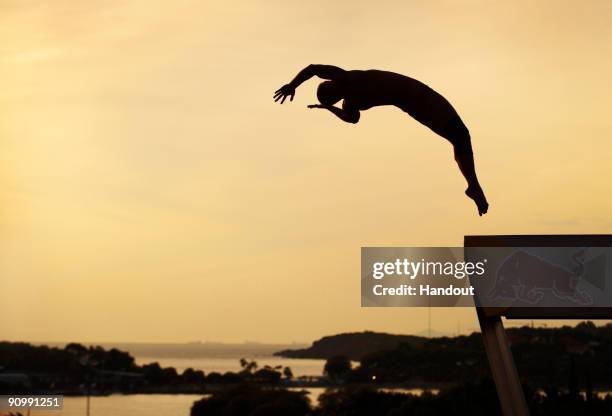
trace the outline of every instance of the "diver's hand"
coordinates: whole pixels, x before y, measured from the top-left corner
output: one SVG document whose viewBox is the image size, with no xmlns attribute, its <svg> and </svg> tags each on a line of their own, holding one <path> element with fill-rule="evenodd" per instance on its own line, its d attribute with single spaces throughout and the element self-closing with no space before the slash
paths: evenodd
<svg viewBox="0 0 612 416">
<path fill-rule="evenodd" d="M 312 109 L 317 108 L 321 108 L 323 109 L 328 108 L 324 105 L 318 104 L 311 104 L 313 105 L 308 105 L 307 108 Z"/>
<path fill-rule="evenodd" d="M 276 91 L 274 97 L 274 101 L 277 102 L 280 100 L 282 105 L 288 96 L 289 97 L 292 102 L 295 94 L 295 88 L 290 84 L 286 84 Z"/>
</svg>

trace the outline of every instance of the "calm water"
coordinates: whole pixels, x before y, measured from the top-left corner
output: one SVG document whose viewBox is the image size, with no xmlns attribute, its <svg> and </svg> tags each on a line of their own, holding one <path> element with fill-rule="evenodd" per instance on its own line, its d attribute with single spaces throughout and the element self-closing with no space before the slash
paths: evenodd
<svg viewBox="0 0 612 416">
<path fill-rule="evenodd" d="M 113 395 L 102 397 L 90 397 L 90 416 L 188 416 L 193 402 L 204 396 L 198 395 L 176 395 L 154 394 L 147 395 L 138 394 L 134 395 Z M 31 416 L 86 416 L 86 397 L 64 397 L 64 410 L 47 412 L 35 411 L 31 412 Z M 309 397 L 313 403 L 317 402 L 319 396 L 324 392 L 326 388 L 308 388 Z M 421 389 L 384 389 L 386 390 L 417 394 L 423 393 Z"/>
<path fill-rule="evenodd" d="M 157 394 L 145 395 L 139 394 L 137 395 L 114 395 L 103 397 L 91 397 L 90 402 L 90 416 L 188 416 L 193 402 L 204 396 L 197 395 L 173 395 Z M 47 412 L 35 411 L 30 412 L 32 416 L 86 416 L 86 397 L 64 397 L 64 410 Z M 316 403 L 320 394 L 324 392 L 325 388 L 313 388 L 308 389 L 311 402 Z M 422 394 L 422 389 L 384 389 L 390 391 L 417 394 Z M 0 415 L 4 414 L 0 410 Z"/>
<path fill-rule="evenodd" d="M 189 416 L 190 409 L 194 401 L 199 399 L 202 396 L 192 395 L 166 395 L 162 394 L 142 395 L 114 395 L 103 397 L 92 397 L 90 400 L 90 416 L 149 416 L 153 415 L 166 416 Z M 34 411 L 30 412 L 32 416 L 82 416 L 86 415 L 86 397 L 65 397 L 63 410 L 46 412 Z"/>
<path fill-rule="evenodd" d="M 163 367 L 175 367 L 180 374 L 186 368 L 198 369 L 203 371 L 207 374 L 213 372 L 224 373 L 228 371 L 240 371 L 240 366 L 239 361 L 241 357 L 211 357 L 183 358 L 161 357 L 137 357 L 135 362 L 139 365 L 157 361 Z M 261 368 L 265 365 L 275 366 L 290 367 L 295 377 L 304 376 L 322 376 L 325 360 L 313 359 L 291 359 L 273 356 L 255 356 L 253 357 L 245 356 L 246 359 L 256 361 Z"/>
</svg>

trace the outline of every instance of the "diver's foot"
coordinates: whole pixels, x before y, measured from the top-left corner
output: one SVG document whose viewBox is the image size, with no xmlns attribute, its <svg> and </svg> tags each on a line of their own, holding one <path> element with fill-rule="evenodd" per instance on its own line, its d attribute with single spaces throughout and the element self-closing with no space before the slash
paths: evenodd
<svg viewBox="0 0 612 416">
<path fill-rule="evenodd" d="M 480 216 L 487 213 L 489 205 L 483 192 L 480 187 L 469 187 L 464 193 L 475 202 L 477 206 L 478 210 Z"/>
</svg>

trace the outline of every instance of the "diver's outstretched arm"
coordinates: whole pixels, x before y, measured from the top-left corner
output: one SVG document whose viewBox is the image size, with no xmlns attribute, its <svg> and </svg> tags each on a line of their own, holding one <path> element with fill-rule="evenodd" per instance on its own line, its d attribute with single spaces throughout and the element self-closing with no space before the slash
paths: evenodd
<svg viewBox="0 0 612 416">
<path fill-rule="evenodd" d="M 351 111 L 333 106 L 324 105 L 320 104 L 307 105 L 307 107 L 312 109 L 315 108 L 319 108 L 326 109 L 331 112 L 339 118 L 345 122 L 354 124 L 358 122 L 360 118 L 360 114 L 358 110 Z"/>
<path fill-rule="evenodd" d="M 280 100 L 282 105 L 287 97 L 290 97 L 290 101 L 292 101 L 295 94 L 295 89 L 301 85 L 301 84 L 314 76 L 317 76 L 323 79 L 332 80 L 340 78 L 345 72 L 344 70 L 338 67 L 327 65 L 311 64 L 300 71 L 291 82 L 283 86 L 275 92 L 274 98 L 276 102 Z"/>
<path fill-rule="evenodd" d="M 341 77 L 345 72 L 344 70 L 338 67 L 329 65 L 311 64 L 306 67 L 297 74 L 296 76 L 290 83 L 295 89 L 304 82 L 314 76 L 324 79 L 329 80 L 335 80 Z"/>
</svg>

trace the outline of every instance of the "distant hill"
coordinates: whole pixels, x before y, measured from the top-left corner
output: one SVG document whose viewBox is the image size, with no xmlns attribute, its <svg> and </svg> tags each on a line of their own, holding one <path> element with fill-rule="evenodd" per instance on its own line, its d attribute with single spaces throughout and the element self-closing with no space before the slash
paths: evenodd
<svg viewBox="0 0 612 416">
<path fill-rule="evenodd" d="M 435 330 L 426 330 L 428 329 L 415 333 L 414 335 L 418 337 L 435 338 L 453 336 L 446 332 L 443 332 Z"/>
<path fill-rule="evenodd" d="M 352 360 L 357 361 L 361 360 L 365 356 L 375 352 L 393 350 L 397 348 L 400 344 L 407 344 L 413 346 L 422 345 L 426 340 L 426 338 L 412 335 L 397 335 L 365 331 L 366 332 L 346 333 L 325 337 L 313 342 L 310 347 L 301 349 L 287 349 L 273 353 L 274 355 L 289 358 L 298 358 L 327 359 L 334 356 L 343 355 L 348 357 Z"/>
</svg>

